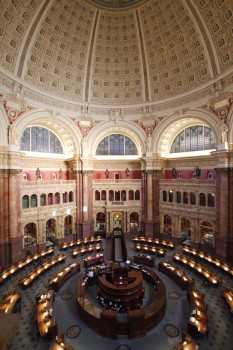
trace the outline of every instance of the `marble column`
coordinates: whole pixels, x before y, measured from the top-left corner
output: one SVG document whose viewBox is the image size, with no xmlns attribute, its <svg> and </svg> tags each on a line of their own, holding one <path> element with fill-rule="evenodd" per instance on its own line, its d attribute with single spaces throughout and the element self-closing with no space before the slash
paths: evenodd
<svg viewBox="0 0 233 350">
<path fill-rule="evenodd" d="M 231 251 L 233 247 L 232 236 L 232 231 L 230 231 L 230 226 L 232 223 L 232 206 L 233 197 L 232 178 L 232 172 L 231 168 L 216 168 L 217 173 L 216 186 L 216 228 L 215 243 L 216 255 L 221 259 L 223 259 L 231 263 L 233 262 L 232 252 Z"/>
<path fill-rule="evenodd" d="M 10 217 L 8 215 L 9 210 L 8 209 L 9 203 L 8 196 L 9 198 L 8 183 L 8 171 L 6 170 L 0 170 L 0 194 L 1 192 L 0 201 L 0 218 L 1 216 L 0 225 L 0 251 L 1 263 L 4 267 L 4 265 L 9 265 L 10 263 L 9 242 L 9 221 Z"/>
<path fill-rule="evenodd" d="M 146 189 L 147 197 L 147 212 L 146 210 L 147 221 L 152 221 L 153 215 L 153 195 L 152 178 L 152 171 L 148 170 L 146 174 L 147 174 L 147 185 Z"/>
<path fill-rule="evenodd" d="M 13 262 L 21 258 L 22 254 L 23 244 L 23 236 L 21 232 L 20 221 L 20 210 L 21 206 L 19 192 L 20 192 L 19 187 L 19 182 L 17 178 L 18 174 L 21 173 L 21 170 L 12 169 L 8 171 L 8 177 L 9 189 L 8 193 L 9 193 L 8 199 L 9 207 L 8 205 L 9 229 L 9 240 L 11 252 L 10 251 L 11 261 Z"/>
</svg>

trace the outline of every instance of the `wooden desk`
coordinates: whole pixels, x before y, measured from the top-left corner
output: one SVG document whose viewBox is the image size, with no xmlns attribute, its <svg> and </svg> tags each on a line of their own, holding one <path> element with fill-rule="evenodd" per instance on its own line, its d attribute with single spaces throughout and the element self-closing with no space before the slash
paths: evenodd
<svg viewBox="0 0 233 350">
<path fill-rule="evenodd" d="M 195 249 L 187 247 L 183 247 L 183 251 L 188 254 L 190 254 L 205 261 L 210 263 L 216 267 L 219 268 L 232 276 L 233 276 L 233 267 L 228 264 L 224 262 L 222 262 L 218 259 L 215 258 L 208 254 L 206 254 L 200 251 L 198 251 Z"/>
<path fill-rule="evenodd" d="M 191 336 L 184 332 L 182 334 L 182 342 L 176 345 L 174 349 L 175 350 L 198 350 L 199 348 L 199 347 L 192 338 Z"/>
<path fill-rule="evenodd" d="M 190 277 L 185 273 L 177 268 L 173 265 L 169 263 L 164 261 L 160 261 L 158 265 L 160 271 L 164 273 L 168 276 L 172 278 L 180 287 L 182 290 L 186 290 L 192 286 L 194 282 L 193 281 L 191 277 Z"/>
<path fill-rule="evenodd" d="M 191 314 L 188 325 L 188 332 L 191 336 L 196 337 L 199 335 L 207 335 L 208 331 L 208 329 L 207 325 L 208 321 L 206 309 L 204 302 L 204 300 L 200 292 L 196 290 L 192 289 L 190 291 L 189 289 L 187 296 L 190 302 L 191 308 Z"/>
<path fill-rule="evenodd" d="M 65 282 L 66 281 L 78 272 L 80 272 L 80 264 L 76 262 L 70 264 L 63 269 L 57 273 L 52 277 L 48 280 L 48 283 L 52 289 L 56 292 L 58 292 L 60 288 Z"/>
<path fill-rule="evenodd" d="M 21 300 L 21 296 L 20 293 L 16 292 L 17 291 L 13 291 L 7 295 L 3 298 L 4 302 L 2 303 L 0 303 L 0 313 L 11 313 L 13 310 L 16 303 Z"/>
<path fill-rule="evenodd" d="M 52 314 L 53 310 L 52 308 L 53 304 L 54 296 L 54 292 L 53 290 L 49 290 L 43 294 L 40 298 L 37 304 L 37 324 L 40 335 L 51 340 L 52 339 L 57 335 L 57 325 L 55 319 Z"/>
<path fill-rule="evenodd" d="M 56 338 L 55 342 L 50 345 L 49 350 L 74 350 L 74 348 L 72 346 L 65 342 L 65 340 L 64 333 L 59 336 L 56 336 Z"/>
<path fill-rule="evenodd" d="M 3 270 L 0 274 L 0 284 L 4 282 L 6 279 L 10 277 L 18 271 L 24 267 L 37 260 L 47 255 L 50 255 L 54 253 L 54 248 L 50 247 L 50 248 L 43 250 L 40 252 L 27 257 L 19 261 L 8 268 Z"/>
<path fill-rule="evenodd" d="M 137 243 L 141 244 L 145 244 L 155 246 L 161 246 L 170 249 L 174 249 L 175 247 L 173 242 L 169 241 L 162 240 L 150 238 L 149 237 L 145 237 L 141 236 L 142 237 L 135 236 L 137 237 L 133 237 L 133 241 L 135 244 Z"/>
<path fill-rule="evenodd" d="M 49 269 L 53 266 L 66 260 L 66 256 L 61 254 L 47 261 L 38 267 L 27 274 L 22 278 L 18 281 L 18 284 L 25 288 L 27 287 L 37 278 L 45 271 Z"/>
<path fill-rule="evenodd" d="M 179 263 L 179 262 L 191 268 L 200 274 L 208 283 L 209 284 L 215 286 L 219 286 L 222 282 L 221 278 L 216 275 L 215 275 L 212 273 L 207 269 L 206 269 L 199 264 L 194 261 L 187 258 L 186 257 L 179 254 L 173 254 L 173 260 Z"/>
<path fill-rule="evenodd" d="M 91 266 L 99 264 L 104 262 L 104 255 L 102 254 L 95 254 L 97 255 L 90 256 L 85 259 L 84 260 L 84 267 L 87 268 L 91 267 Z"/>
<path fill-rule="evenodd" d="M 103 298 L 105 303 L 109 306 L 109 303 L 116 304 L 118 309 L 120 305 L 123 308 L 127 308 L 132 309 L 140 306 L 140 301 L 144 294 L 144 289 L 142 285 L 143 277 L 142 272 L 133 270 L 128 272 L 127 282 L 110 283 L 106 279 L 101 276 L 98 277 L 99 284 L 98 291 L 98 295 Z"/>
<path fill-rule="evenodd" d="M 233 313 L 233 290 L 227 289 L 225 291 L 224 289 L 221 293 L 222 298 L 224 299 L 228 306 L 231 313 Z"/>
<path fill-rule="evenodd" d="M 137 252 L 141 251 L 145 253 L 151 254 L 155 254 L 159 256 L 165 256 L 165 250 L 163 248 L 155 247 L 148 245 L 139 244 L 135 244 L 134 248 Z"/>
<path fill-rule="evenodd" d="M 75 247 L 80 248 L 86 248 L 87 245 L 91 245 L 93 246 L 98 244 L 99 246 L 102 241 L 102 239 L 100 236 L 96 237 L 92 236 L 83 240 L 79 239 L 77 241 L 65 242 L 62 243 L 58 246 L 60 246 L 60 250 L 64 250 Z"/>
<path fill-rule="evenodd" d="M 78 240 L 76 241 L 64 242 L 59 245 L 60 249 L 61 250 L 65 250 L 76 246 L 80 246 L 82 244 L 82 240 Z"/>
<path fill-rule="evenodd" d="M 134 257 L 134 263 L 138 264 L 142 264 L 147 266 L 150 267 L 154 267 L 154 263 L 155 261 L 154 257 L 150 256 L 151 255 L 139 254 L 135 254 Z"/>
<path fill-rule="evenodd" d="M 154 271 L 144 266 L 140 266 L 135 264 L 125 264 L 130 269 L 142 272 L 143 277 L 150 282 L 155 291 L 155 296 L 151 304 L 143 309 L 129 310 L 127 313 L 127 319 L 124 321 L 119 321 L 117 317 L 117 310 L 109 310 L 97 308 L 85 297 L 85 293 L 88 286 L 89 281 L 88 277 L 80 279 L 77 285 L 77 310 L 82 320 L 95 331 L 101 335 L 113 339 L 117 337 L 117 335 L 128 335 L 129 338 L 134 338 L 145 335 L 149 331 L 158 324 L 164 315 L 166 308 L 166 289 L 164 284 L 162 281 Z M 95 273 L 100 274 L 98 275 L 111 273 L 113 268 L 117 264 L 111 263 L 104 267 L 96 266 L 93 268 Z"/>
</svg>

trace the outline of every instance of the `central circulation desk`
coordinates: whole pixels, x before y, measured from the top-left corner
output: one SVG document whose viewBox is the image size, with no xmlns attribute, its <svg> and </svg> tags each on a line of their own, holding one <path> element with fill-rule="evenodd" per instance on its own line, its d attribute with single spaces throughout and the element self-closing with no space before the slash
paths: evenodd
<svg viewBox="0 0 233 350">
<path fill-rule="evenodd" d="M 99 285 L 98 292 L 99 296 L 103 298 L 106 304 L 112 303 L 117 305 L 120 304 L 124 308 L 134 309 L 135 308 L 140 307 L 140 300 L 142 300 L 144 293 L 144 289 L 142 285 L 143 277 L 142 272 L 133 270 L 128 272 L 128 277 L 124 280 L 119 278 L 114 278 L 114 273 L 113 276 L 112 282 L 107 281 L 104 277 L 100 276 L 98 277 Z"/>
<path fill-rule="evenodd" d="M 135 338 L 143 336 L 157 325 L 164 315 L 166 308 L 166 288 L 162 281 L 154 271 L 146 267 L 133 264 L 124 264 L 129 269 L 128 276 L 135 278 L 128 290 L 124 284 L 125 280 L 125 276 L 117 273 L 112 280 L 108 277 L 115 271 L 111 263 L 102 267 L 97 266 L 92 268 L 100 283 L 100 287 L 101 293 L 108 293 L 103 295 L 109 297 L 113 293 L 113 304 L 115 303 L 119 293 L 119 299 L 122 291 L 124 296 L 123 301 L 127 299 L 127 292 L 132 291 L 132 287 L 141 292 L 141 287 L 142 277 L 151 284 L 155 292 L 155 294 L 152 302 L 143 309 L 138 304 L 135 309 L 129 307 L 123 318 L 118 316 L 118 308 L 111 307 L 110 303 L 103 308 L 94 306 L 86 297 L 86 293 L 89 283 L 92 279 L 88 277 L 83 278 L 78 281 L 77 290 L 77 309 L 80 317 L 87 325 L 102 336 L 114 339 L 119 335 L 126 335 L 130 338 Z M 119 284 L 113 288 L 115 277 Z M 106 281 L 101 280 L 104 275 L 106 276 Z M 131 297 L 129 292 L 128 298 Z M 119 285 L 122 281 L 122 286 Z"/>
</svg>

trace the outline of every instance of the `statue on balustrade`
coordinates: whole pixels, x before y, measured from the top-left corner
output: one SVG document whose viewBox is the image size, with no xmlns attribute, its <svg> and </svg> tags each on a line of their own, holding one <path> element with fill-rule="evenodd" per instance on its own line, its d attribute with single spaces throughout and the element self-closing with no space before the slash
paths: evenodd
<svg viewBox="0 0 233 350">
<path fill-rule="evenodd" d="M 172 174 L 173 178 L 176 178 L 177 176 L 177 172 L 176 168 L 173 167 L 172 170 Z"/>
<path fill-rule="evenodd" d="M 196 178 L 199 178 L 201 175 L 201 168 L 200 170 L 199 166 L 198 166 L 194 168 L 196 176 Z"/>
</svg>

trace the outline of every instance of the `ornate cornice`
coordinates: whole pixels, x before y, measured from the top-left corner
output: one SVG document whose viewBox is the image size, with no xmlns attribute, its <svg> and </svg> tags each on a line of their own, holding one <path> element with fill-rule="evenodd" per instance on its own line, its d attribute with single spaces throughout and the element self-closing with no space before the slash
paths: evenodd
<svg viewBox="0 0 233 350">
<path fill-rule="evenodd" d="M 2 176 L 4 177 L 14 176 L 21 173 L 22 171 L 22 169 L 0 169 L 0 175 L 4 175 Z"/>
</svg>

